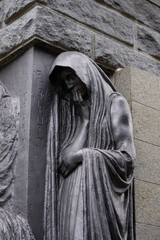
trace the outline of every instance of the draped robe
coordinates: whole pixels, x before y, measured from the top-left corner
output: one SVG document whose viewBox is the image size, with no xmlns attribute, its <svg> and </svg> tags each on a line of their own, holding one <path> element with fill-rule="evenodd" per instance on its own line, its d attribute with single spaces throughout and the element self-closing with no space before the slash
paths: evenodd
<svg viewBox="0 0 160 240">
<path fill-rule="evenodd" d="M 83 151 L 83 163 L 65 179 L 57 171 L 58 164 L 61 162 L 61 152 L 71 144 L 80 123 L 73 103 L 66 101 L 59 96 L 55 94 L 51 109 L 47 148 L 47 162 L 46 179 L 44 225 L 45 240 L 134 240 L 133 227 L 133 200 L 132 186 L 135 155 L 132 132 L 131 118 L 128 105 L 125 99 L 117 92 L 108 78 L 102 70 L 90 59 L 81 53 L 73 52 L 68 52 L 59 55 L 53 65 L 51 72 L 51 77 L 54 77 L 54 71 L 56 66 L 69 67 L 73 69 L 81 80 L 86 86 L 90 95 L 90 102 L 89 125 L 86 139 L 87 143 Z M 126 124 L 128 131 L 127 135 L 125 139 L 121 138 L 117 140 L 113 130 L 114 115 L 113 110 L 118 102 L 121 109 L 116 113 L 120 115 L 122 111 L 125 114 L 117 118 L 126 117 Z M 117 127 L 119 132 L 124 130 L 120 127 L 121 121 L 119 121 Z"/>
<path fill-rule="evenodd" d="M 19 100 L 16 98 L 9 95 L 9 94 L 1 82 L 0 83 L 0 207 L 2 207 L 6 209 L 12 209 L 12 205 L 14 189 L 14 178 L 15 160 L 17 155 L 18 147 L 18 138 L 19 116 Z"/>
</svg>

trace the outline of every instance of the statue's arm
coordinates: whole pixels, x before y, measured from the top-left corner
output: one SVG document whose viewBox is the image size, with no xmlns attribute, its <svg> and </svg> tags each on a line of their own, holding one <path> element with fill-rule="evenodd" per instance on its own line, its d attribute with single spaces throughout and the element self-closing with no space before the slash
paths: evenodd
<svg viewBox="0 0 160 240">
<path fill-rule="evenodd" d="M 123 96 L 119 95 L 114 98 L 112 102 L 111 109 L 111 125 L 114 142 L 114 150 L 116 155 L 116 152 L 121 154 L 126 161 L 128 170 L 132 170 L 134 166 L 135 155 L 135 151 L 133 139 L 133 133 L 132 120 L 129 106 L 126 100 Z M 121 157 L 117 157 L 117 161 L 122 165 L 122 161 Z"/>
<path fill-rule="evenodd" d="M 111 107 L 111 117 L 110 115 L 112 133 L 114 141 L 114 149 L 110 150 L 89 148 L 83 148 L 71 154 L 71 156 L 66 156 L 66 157 L 65 161 L 62 161 L 59 167 L 61 173 L 63 177 L 67 177 L 77 166 L 83 162 L 83 155 L 84 151 L 92 151 L 92 152 L 96 151 L 105 153 L 106 157 L 110 156 L 115 159 L 118 164 L 123 168 L 123 167 L 127 167 L 127 171 L 129 175 L 132 171 L 134 166 L 135 152 L 133 140 L 132 125 L 132 121 L 129 107 L 127 102 L 123 96 L 118 95 L 113 99 Z"/>
<path fill-rule="evenodd" d="M 128 104 L 124 97 L 120 96 L 114 98 L 111 107 L 111 124 L 113 136 L 114 136 L 115 146 L 116 149 L 120 149 L 122 145 L 122 144 L 127 143 L 133 144 L 133 138 L 132 123 L 130 111 Z"/>
</svg>

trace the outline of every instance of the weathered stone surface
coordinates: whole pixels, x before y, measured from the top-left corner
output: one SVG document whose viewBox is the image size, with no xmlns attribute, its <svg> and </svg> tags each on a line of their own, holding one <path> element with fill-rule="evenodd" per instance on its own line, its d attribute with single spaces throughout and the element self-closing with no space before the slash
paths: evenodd
<svg viewBox="0 0 160 240">
<path fill-rule="evenodd" d="M 159 7 L 156 6 L 152 4 L 146 0 L 143 0 L 143 4 L 141 0 L 136 0 L 134 1 L 135 17 L 136 19 L 142 22 L 150 27 L 152 27 L 156 30 L 160 31 L 160 13 L 159 15 L 160 10 Z"/>
<path fill-rule="evenodd" d="M 0 30 L 0 57 L 6 56 L 6 53 L 9 53 L 21 44 L 28 42 L 26 41 L 31 41 L 39 37 L 45 41 L 47 41 L 51 44 L 55 44 L 62 47 L 67 49 L 80 51 L 90 56 L 91 56 L 91 32 L 88 30 L 72 21 L 58 15 L 40 7 L 36 6 L 36 7 L 11 24 L 5 28 Z"/>
<path fill-rule="evenodd" d="M 1 29 L 0 32 L 0 56 L 4 56 L 7 52 L 9 52 L 19 45 L 20 44 L 26 41 L 33 36 L 34 36 L 35 32 L 35 22 L 37 10 L 36 9 L 36 8 L 26 14 L 22 17 L 17 20 L 5 28 Z"/>
<path fill-rule="evenodd" d="M 2 209 L 0 209 L 0 239 L 17 239 L 35 240 L 30 227 L 26 219 L 25 220 L 22 216 L 13 214 L 13 212 L 6 211 Z"/>
<path fill-rule="evenodd" d="M 158 69 L 159 69 L 159 70 L 157 75 L 160 76 L 160 61 L 156 61 L 155 64 L 155 68 Z"/>
<path fill-rule="evenodd" d="M 17 17 L 17 13 L 24 10 L 25 9 L 36 3 L 36 2 L 45 3 L 48 1 L 46 0 L 25 0 L 21 1 L 17 0 L 4 0 L 4 17 L 5 21 L 9 20 L 12 16 Z"/>
<path fill-rule="evenodd" d="M 160 206 L 160 185 L 147 182 L 143 181 L 140 181 L 135 179 L 135 206 L 136 222 L 146 224 L 158 226 L 160 227 L 160 210 L 159 212 Z"/>
<path fill-rule="evenodd" d="M 4 2 L 0 1 L 0 29 L 2 27 L 3 15 L 3 3 Z"/>
<path fill-rule="evenodd" d="M 141 54 L 138 52 L 134 50 L 108 38 L 101 35 L 96 34 L 95 39 L 95 60 L 99 63 L 103 65 L 105 65 L 113 69 L 115 69 L 121 67 L 132 66 L 145 70 L 158 76 L 160 76 L 160 73 L 159 62 Z"/>
<path fill-rule="evenodd" d="M 135 138 L 149 143 L 154 144 L 159 146 L 160 140 L 160 111 L 154 109 L 138 103 L 136 102 L 132 102 L 132 112 L 133 120 L 134 132 L 134 136 Z"/>
<path fill-rule="evenodd" d="M 12 209 L 12 204 L 14 193 L 14 189 L 13 184 L 15 176 L 14 177 L 15 161 L 17 155 L 18 147 L 18 137 L 19 117 L 18 119 L 19 113 L 19 100 L 10 96 L 2 84 L 0 82 L 0 207 L 4 207 L 3 208 L 7 206 L 8 209 Z"/>
<path fill-rule="evenodd" d="M 102 6 L 91 0 L 85 0 L 81 1 L 77 0 L 70 0 L 66 1 L 62 0 L 58 0 L 52 1 L 53 0 L 48 0 L 48 5 L 52 8 L 66 14 L 79 21 L 85 24 L 97 29 L 122 40 L 130 44 L 133 44 L 133 23 L 131 20 L 127 19 L 119 14 L 111 11 L 102 7 Z"/>
<path fill-rule="evenodd" d="M 159 175 L 160 167 L 160 147 L 150 144 L 137 140 L 135 140 L 136 154 L 136 161 L 135 178 L 141 180 L 148 181 L 154 183 L 160 184 L 160 173 Z"/>
<path fill-rule="evenodd" d="M 119 0 L 96 0 L 97 2 L 102 3 L 102 2 L 106 4 L 107 6 L 112 7 L 112 8 L 117 10 L 123 13 L 125 13 L 129 15 L 134 16 L 135 14 L 134 5 L 133 1 Z"/>
<path fill-rule="evenodd" d="M 147 28 L 142 27 L 138 26 L 137 40 L 138 48 L 139 49 L 151 55 L 158 57 L 160 57 L 160 34 L 154 32 Z"/>
<path fill-rule="evenodd" d="M 148 0 L 151 2 L 159 6 L 160 6 L 160 1 L 158 0 Z"/>
<path fill-rule="evenodd" d="M 160 31 L 160 18 L 159 11 L 160 11 L 159 7 L 154 5 L 148 1 L 147 0 L 143 0 L 143 4 L 141 0 L 128 1 L 124 0 L 98 0 L 96 1 L 102 3 L 100 2 L 106 3 L 106 5 L 111 7 L 123 13 L 131 16 L 132 17 L 157 30 Z M 153 1 L 159 2 L 159 0 L 150 0 Z"/>
<path fill-rule="evenodd" d="M 160 110 L 160 90 L 159 88 L 160 78 L 157 77 L 145 71 L 132 67 L 128 67 L 114 73 L 114 83 L 116 87 L 116 89 L 122 93 L 126 98 L 129 102 L 134 101 L 136 101 L 145 105 L 149 106 L 158 110 Z"/>
<path fill-rule="evenodd" d="M 150 224 L 146 225 L 148 224 L 143 224 L 137 223 L 136 226 L 136 239 L 139 240 L 152 240 L 150 239 L 155 240 L 159 240 L 160 234 L 160 227 L 151 225 Z"/>
<path fill-rule="evenodd" d="M 114 85 L 117 91 L 121 93 L 127 100 L 131 108 L 132 99 L 131 98 L 131 67 L 127 67 L 125 68 L 115 72 L 113 76 L 114 81 Z"/>
<path fill-rule="evenodd" d="M 91 56 L 91 31 L 87 29 L 64 17 L 59 16 L 59 15 L 52 12 L 50 12 L 44 8 L 42 8 L 38 7 L 37 17 L 37 21 L 36 34 L 37 35 L 54 45 L 61 46 L 67 49 L 80 51 L 88 55 L 89 56 Z"/>
<path fill-rule="evenodd" d="M 130 68 L 131 84 L 131 99 L 143 104 L 149 106 L 158 110 L 160 110 L 160 90 L 159 88 L 160 78 L 157 77 L 145 71 L 140 70 L 135 68 Z"/>
</svg>

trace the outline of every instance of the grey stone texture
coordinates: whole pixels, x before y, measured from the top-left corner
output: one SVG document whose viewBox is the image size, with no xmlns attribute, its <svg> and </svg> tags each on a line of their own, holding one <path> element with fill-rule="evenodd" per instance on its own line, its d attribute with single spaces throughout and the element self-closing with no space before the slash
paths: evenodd
<svg viewBox="0 0 160 240">
<path fill-rule="evenodd" d="M 120 12 L 127 14 L 131 16 L 135 16 L 134 4 L 133 1 L 117 0 L 95 0 L 98 2 L 106 4 L 108 6 L 113 8 L 114 9 L 115 9 Z"/>
<path fill-rule="evenodd" d="M 159 240 L 160 232 L 160 227 L 155 226 L 148 224 L 149 225 L 145 224 L 143 224 L 139 223 L 141 224 L 136 224 L 136 239 L 139 240 Z"/>
<path fill-rule="evenodd" d="M 58 0 L 52 1 L 53 0 L 48 0 L 48 5 L 55 10 L 57 10 L 68 15 L 84 24 L 104 32 L 119 39 L 132 45 L 133 45 L 133 25 L 132 21 L 129 20 L 122 16 L 118 13 L 108 10 L 105 9 L 100 5 L 91 0 L 85 0 L 81 1 L 77 0 L 70 0 L 66 1 L 62 0 Z"/>
<path fill-rule="evenodd" d="M 159 11 L 160 11 L 159 7 L 154 5 L 148 1 L 147 0 L 143 0 L 143 2 L 140 0 L 131 0 L 133 1 L 127 0 L 97 0 L 97 2 L 103 3 L 125 14 L 129 15 L 133 18 L 143 23 L 148 26 L 152 27 L 156 30 L 160 31 L 160 18 Z M 160 1 L 158 0 L 152 0 L 158 2 Z"/>
<path fill-rule="evenodd" d="M 127 100 L 131 108 L 132 99 L 131 96 L 131 73 L 132 67 L 125 67 L 127 68 L 122 69 L 124 68 L 119 68 L 119 70 L 117 70 L 114 74 L 113 80 L 113 84 L 115 85 L 117 91 L 121 93 Z"/>
<path fill-rule="evenodd" d="M 155 109 L 158 110 L 160 110 L 160 87 L 159 85 L 160 81 L 159 77 L 157 77 L 147 72 L 139 70 L 139 69 L 130 68 L 131 84 L 131 90 L 132 100 L 134 100 L 140 103 Z"/>
<path fill-rule="evenodd" d="M 133 121 L 136 152 L 137 158 L 136 156 L 135 181 L 134 187 L 135 197 L 135 211 L 136 233 L 136 240 L 158 240 L 160 235 L 160 182 L 159 171 L 160 173 L 160 78 L 157 77 L 149 73 L 132 67 L 128 67 L 115 73 L 113 80 L 118 91 L 122 93 L 127 99 L 130 105 Z"/>
<path fill-rule="evenodd" d="M 149 224 L 160 227 L 160 210 L 159 212 L 160 206 L 160 197 L 159 199 L 160 193 L 160 186 L 159 184 L 155 184 L 143 181 L 140 181 L 135 179 L 135 197 L 136 201 L 135 202 L 135 208 L 136 220 L 138 223 Z"/>
<path fill-rule="evenodd" d="M 15 191 L 13 205 L 13 209 L 15 213 L 19 213 L 27 218 L 37 240 L 43 240 L 43 224 L 44 190 L 45 180 L 46 158 L 47 129 L 49 120 L 50 105 L 52 98 L 51 88 L 48 77 L 50 69 L 54 59 L 54 55 L 35 48 L 31 48 L 18 58 L 0 70 L 0 78 L 3 83 L 9 90 L 12 94 L 20 99 L 20 115 L 19 138 L 19 149 L 16 162 L 15 183 Z"/>
<path fill-rule="evenodd" d="M 83 52 L 91 57 L 91 34 L 89 30 L 81 26 L 76 24 L 70 20 L 58 15 L 43 8 L 38 6 L 36 6 L 30 11 L 25 14 L 20 18 L 15 21 L 0 31 L 0 57 L 6 57 L 6 53 L 10 53 L 10 51 L 14 51 L 14 49 L 19 47 L 20 43 L 26 45 L 32 41 L 36 38 L 41 38 L 43 42 L 43 39 L 49 43 L 57 45 L 57 47 L 65 48 L 65 47 L 71 50 L 75 50 Z"/>
<path fill-rule="evenodd" d="M 121 71 L 117 71 L 114 76 L 115 76 L 115 83 L 118 88 L 123 95 L 124 95 L 129 102 L 132 98 L 132 100 L 155 109 L 160 110 L 160 88 L 159 84 L 160 82 L 159 77 L 157 77 L 145 71 L 140 70 L 133 67 L 129 67 L 125 68 Z"/>
<path fill-rule="evenodd" d="M 4 209 L 0 208 L 0 239 L 3 240 L 7 239 L 8 240 L 15 239 L 31 240 L 35 240 L 29 225 L 26 219 L 19 215 L 15 215 L 15 214 L 9 211 L 5 211 Z"/>
<path fill-rule="evenodd" d="M 156 146 L 152 144 L 147 143 L 139 140 L 135 140 L 136 153 L 137 157 L 135 174 L 135 178 L 141 180 L 148 182 L 154 182 L 152 183 L 160 184 L 160 173 L 159 175 L 160 167 L 160 146 Z"/>
<path fill-rule="evenodd" d="M 160 59 L 160 34 L 154 32 L 149 29 L 144 27 L 138 26 L 137 41 L 138 49 L 149 54 L 153 56 L 159 57 Z"/>
<path fill-rule="evenodd" d="M 21 1 L 17 0 L 4 0 L 4 18 L 5 22 L 9 22 L 7 21 L 11 20 L 9 19 L 14 17 L 17 18 L 19 12 L 27 11 L 25 10 L 29 8 L 31 8 L 29 7 L 34 6 L 35 3 L 45 3 L 48 1 L 46 0 L 25 0 Z"/>
<path fill-rule="evenodd" d="M 96 33 L 95 38 L 95 59 L 99 64 L 106 65 L 111 68 L 114 69 L 121 67 L 132 66 L 134 66 L 143 70 L 145 70 L 152 73 L 156 75 L 160 75 L 159 66 L 159 61 L 154 60 L 147 56 L 143 54 L 141 54 L 131 48 L 117 42 L 113 41 L 110 39 L 102 35 Z"/>
<path fill-rule="evenodd" d="M 15 163 L 17 155 L 18 149 L 18 142 L 19 120 L 19 99 L 10 96 L 6 89 L 4 87 L 0 81 L 0 207 L 3 208 L 12 210 L 13 205 L 12 207 L 14 192 L 15 169 Z"/>
<path fill-rule="evenodd" d="M 91 48 L 92 35 L 90 31 L 82 26 L 77 24 L 69 19 L 66 19 L 66 18 L 48 10 L 44 8 L 38 7 L 37 10 L 37 20 L 36 35 L 46 40 L 53 45 L 59 46 L 64 47 L 67 49 L 79 51 L 84 53 L 89 56 L 91 56 Z"/>
<path fill-rule="evenodd" d="M 136 19 L 141 22 L 150 27 L 158 31 L 160 31 L 160 18 L 159 11 L 160 11 L 159 7 L 156 6 L 147 1 L 148 0 L 143 0 L 143 2 L 140 0 L 134 0 L 135 20 Z"/>
<path fill-rule="evenodd" d="M 158 0 L 148 0 L 151 2 L 159 6 L 160 6 L 160 1 Z"/>
<path fill-rule="evenodd" d="M 160 141 L 160 111 L 158 111 L 154 109 L 136 102 L 132 102 L 133 123 L 134 125 L 134 137 L 138 139 L 152 144 L 159 145 Z"/>
<path fill-rule="evenodd" d="M 2 57 L 7 55 L 5 54 L 9 52 L 13 49 L 23 43 L 29 39 L 34 36 L 35 32 L 36 25 L 35 24 L 36 20 L 36 16 L 37 10 L 35 7 L 33 10 L 27 13 L 20 18 L 9 25 L 5 28 L 1 29 L 0 34 L 0 56 Z"/>
<path fill-rule="evenodd" d="M 160 79 L 153 75 L 141 70 L 133 68 L 127 68 L 121 71 L 120 71 L 115 74 L 115 84 L 120 92 L 126 97 L 130 104 L 132 108 L 133 119 L 134 129 L 134 136 L 135 138 L 151 144 L 160 145 L 160 91 L 159 87 Z"/>
<path fill-rule="evenodd" d="M 0 1 L 0 29 L 2 27 L 3 17 L 3 3 L 4 2 Z"/>
</svg>

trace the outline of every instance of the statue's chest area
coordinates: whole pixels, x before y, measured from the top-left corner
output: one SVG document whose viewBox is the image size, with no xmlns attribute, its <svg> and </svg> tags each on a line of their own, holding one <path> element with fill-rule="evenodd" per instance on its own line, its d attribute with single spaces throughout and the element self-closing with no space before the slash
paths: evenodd
<svg viewBox="0 0 160 240">
<path fill-rule="evenodd" d="M 87 147 L 87 143 L 89 128 L 89 122 L 87 121 L 84 123 L 80 124 L 77 128 L 73 137 L 73 138 L 69 144 L 65 149 L 63 153 L 64 154 L 69 154 L 70 152 L 74 152 Z"/>
</svg>

